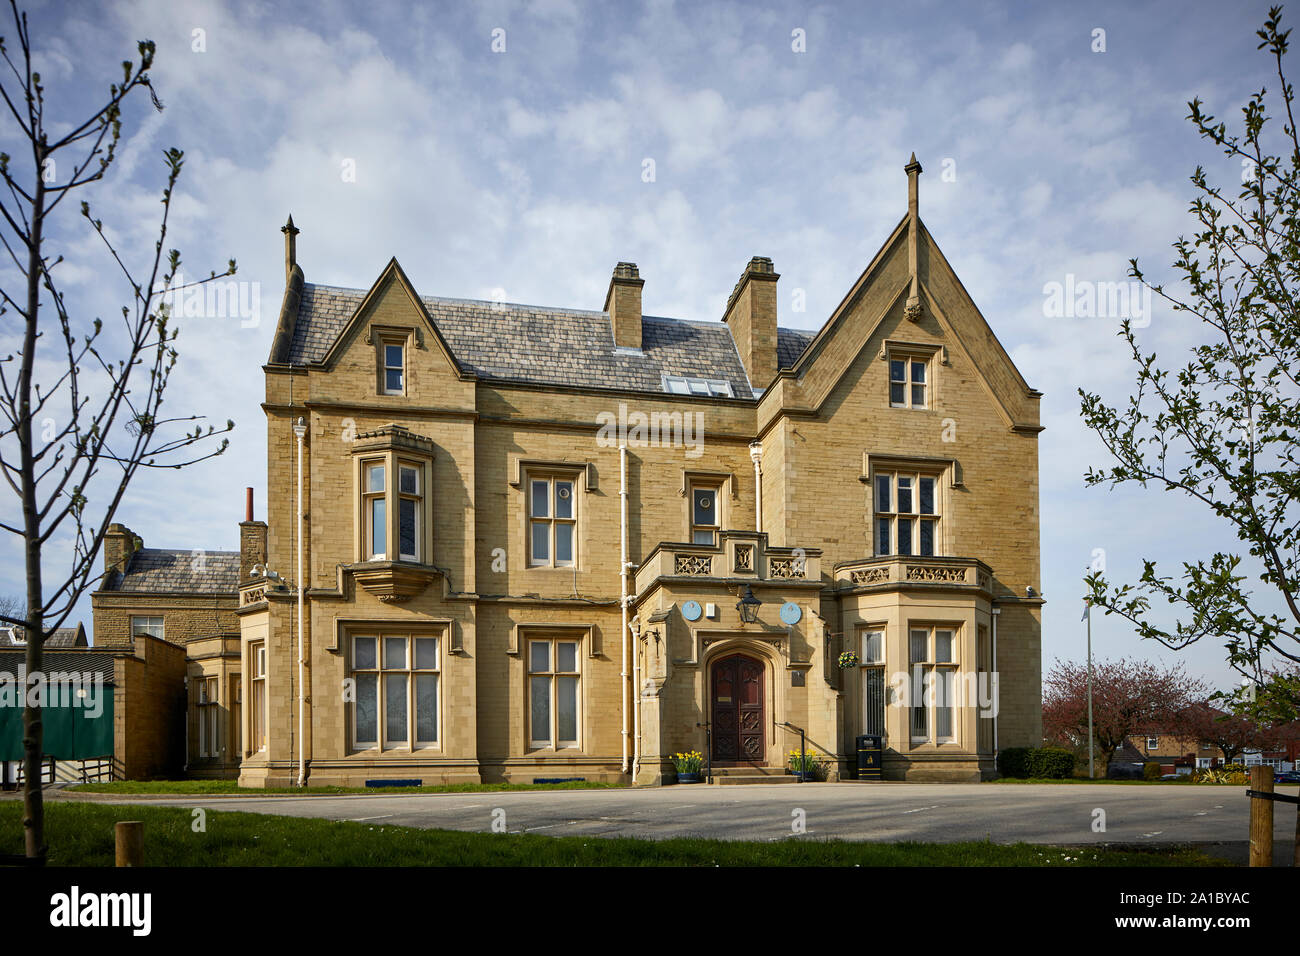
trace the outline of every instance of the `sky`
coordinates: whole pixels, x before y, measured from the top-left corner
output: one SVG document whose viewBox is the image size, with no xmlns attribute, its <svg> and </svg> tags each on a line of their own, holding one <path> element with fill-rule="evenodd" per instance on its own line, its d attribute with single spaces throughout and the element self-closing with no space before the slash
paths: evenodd
<svg viewBox="0 0 1300 956">
<path fill-rule="evenodd" d="M 142 38 L 157 44 L 152 78 L 163 112 L 140 93 L 124 112 L 122 141 L 110 174 L 84 194 L 129 263 L 146 261 L 157 235 L 165 148 L 183 148 L 186 162 L 171 210 L 166 246 L 182 249 L 186 276 L 205 275 L 235 257 L 245 305 L 226 316 L 182 321 L 167 409 L 237 423 L 226 454 L 188 469 L 142 472 L 117 513 L 151 547 L 237 549 L 245 486 L 254 486 L 258 517 L 267 511 L 263 372 L 284 286 L 282 225 L 292 212 L 306 281 L 366 289 L 395 255 L 421 294 L 600 309 L 615 261 L 639 263 L 646 314 L 715 321 L 749 257 L 771 256 L 779 273 L 779 324 L 819 329 L 906 211 L 905 163 L 913 150 L 921 163 L 920 216 L 1029 384 L 1043 392 L 1039 442 L 1044 664 L 1083 657 L 1082 574 L 1100 558 L 1112 580 L 1135 580 L 1145 557 L 1169 566 L 1241 546 L 1203 510 L 1159 490 L 1085 488 L 1083 473 L 1110 460 L 1079 418 L 1079 387 L 1123 403 L 1135 373 L 1115 315 L 1056 315 L 1049 304 L 1051 284 L 1125 282 L 1134 256 L 1155 279 L 1173 279 L 1171 242 L 1189 230 L 1190 175 L 1198 164 L 1230 186 L 1241 176 L 1185 119 L 1193 96 L 1231 124 L 1252 91 L 1277 84 L 1256 37 L 1268 3 L 878 3 L 866 4 L 484 2 L 418 3 L 138 2 L 27 4 L 53 130 L 94 108 Z M 52 225 L 48 251 L 65 256 L 58 273 L 74 316 L 114 316 L 130 294 L 103 247 L 69 202 Z M 1217 687 L 1233 683 L 1221 647 L 1199 645 L 1177 654 L 1137 638 L 1122 620 L 1094 615 L 1094 655 L 1176 661 Z M 1136 320 L 1144 349 L 1178 362 L 1201 329 L 1156 302 Z M 23 593 L 21 543 L 8 534 L 0 546 L 0 592 Z M 17 127 L 6 115 L 0 143 L 18 155 Z M 13 316 L 0 317 L 0 348 L 13 348 Z M 5 290 L 20 287 L 11 264 L 0 269 Z M 91 628 L 89 596 L 74 615 Z M 8 522 L 19 513 L 13 496 L 0 509 Z"/>
</svg>

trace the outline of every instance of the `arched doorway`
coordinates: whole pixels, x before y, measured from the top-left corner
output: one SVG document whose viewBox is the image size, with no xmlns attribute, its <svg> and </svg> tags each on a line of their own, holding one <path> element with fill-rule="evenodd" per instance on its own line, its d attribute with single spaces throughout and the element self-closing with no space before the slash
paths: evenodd
<svg viewBox="0 0 1300 956">
<path fill-rule="evenodd" d="M 760 659 L 738 653 L 721 657 L 711 665 L 710 676 L 712 723 L 712 759 L 715 764 L 741 764 L 764 765 L 766 756 L 765 725 L 765 665 Z"/>
</svg>

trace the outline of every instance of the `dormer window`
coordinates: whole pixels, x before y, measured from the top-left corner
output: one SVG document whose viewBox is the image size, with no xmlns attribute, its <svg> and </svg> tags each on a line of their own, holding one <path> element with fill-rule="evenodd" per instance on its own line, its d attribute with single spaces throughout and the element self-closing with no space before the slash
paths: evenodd
<svg viewBox="0 0 1300 956">
<path fill-rule="evenodd" d="M 734 397 L 730 383 L 723 380 L 676 376 L 663 376 L 663 387 L 665 392 L 677 394 L 686 394 L 704 397 Z"/>
</svg>

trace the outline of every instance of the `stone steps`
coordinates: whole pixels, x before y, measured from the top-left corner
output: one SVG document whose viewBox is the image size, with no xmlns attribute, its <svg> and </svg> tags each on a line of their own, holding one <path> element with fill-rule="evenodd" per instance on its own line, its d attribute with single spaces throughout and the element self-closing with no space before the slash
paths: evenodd
<svg viewBox="0 0 1300 956">
<path fill-rule="evenodd" d="M 798 782 L 794 776 L 788 773 L 784 767 L 743 766 L 714 768 L 712 785 L 782 784 Z"/>
</svg>

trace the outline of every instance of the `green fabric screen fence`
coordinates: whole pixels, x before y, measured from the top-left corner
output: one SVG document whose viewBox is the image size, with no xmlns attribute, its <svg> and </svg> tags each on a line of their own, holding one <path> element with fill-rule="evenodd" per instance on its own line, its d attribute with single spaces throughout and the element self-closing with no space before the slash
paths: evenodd
<svg viewBox="0 0 1300 956">
<path fill-rule="evenodd" d="M 86 698 L 77 697 L 78 684 L 50 684 L 46 704 L 42 711 L 43 735 L 42 755 L 60 760 L 77 760 L 113 756 L 114 699 L 113 686 L 102 684 L 84 687 Z M 10 684 L 8 688 L 0 687 L 0 761 L 14 761 L 23 759 L 23 708 L 18 686 Z"/>
</svg>

